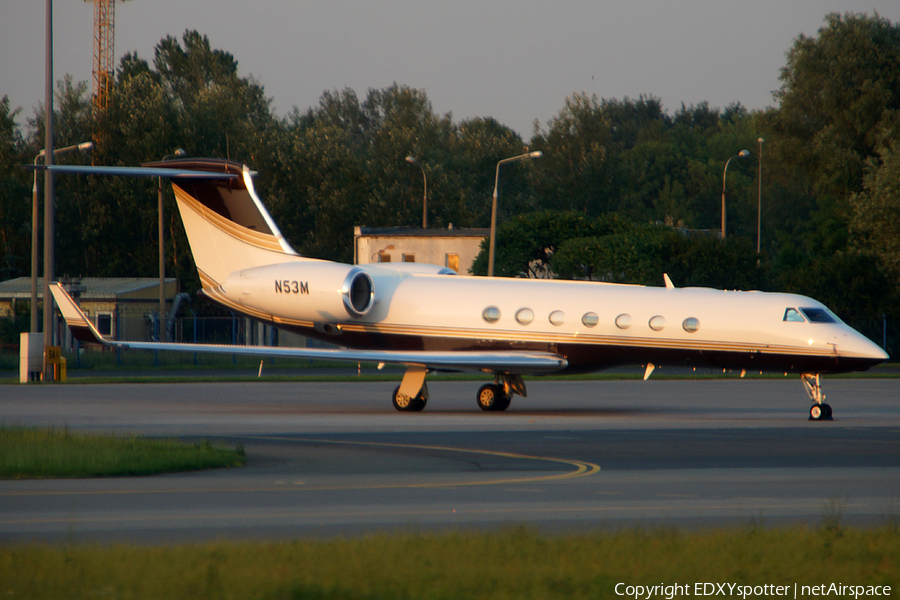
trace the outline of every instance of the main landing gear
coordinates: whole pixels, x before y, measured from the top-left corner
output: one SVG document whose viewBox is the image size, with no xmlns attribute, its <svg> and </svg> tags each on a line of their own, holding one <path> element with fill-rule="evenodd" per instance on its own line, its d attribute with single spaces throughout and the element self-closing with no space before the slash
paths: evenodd
<svg viewBox="0 0 900 600">
<path fill-rule="evenodd" d="M 401 385 L 394 389 L 392 400 L 393 406 L 399 411 L 418 412 L 423 410 L 427 403 L 428 397 L 427 385 L 423 384 L 417 395 L 414 397 L 407 396 L 400 393 Z"/>
<path fill-rule="evenodd" d="M 832 408 L 828 404 L 824 402 L 826 398 L 821 388 L 819 374 L 801 374 L 801 380 L 803 385 L 813 404 L 810 409 L 809 414 L 809 420 L 814 421 L 832 420 Z"/>
<path fill-rule="evenodd" d="M 526 387 L 521 375 L 513 374 L 495 374 L 495 382 L 492 384 L 486 384 L 479 389 L 476 399 L 478 406 L 484 411 L 505 411 L 510 405 L 513 394 L 517 394 L 527 398 Z"/>
<path fill-rule="evenodd" d="M 501 386 L 497 384 L 486 384 L 481 387 L 478 392 L 476 398 L 479 407 L 484 411 L 503 411 L 507 409 L 511 402 L 511 396 L 506 394 Z"/>
<path fill-rule="evenodd" d="M 477 405 L 484 411 L 504 411 L 509 407 L 513 394 L 527 396 L 525 385 L 520 375 L 510 374 L 496 374 L 494 383 L 483 385 L 479 390 L 476 397 Z M 413 365 L 408 367 L 401 383 L 393 392 L 392 401 L 393 405 L 398 411 L 409 412 L 415 412 L 422 411 L 426 406 L 429 396 L 425 380 L 426 370 L 424 366 Z"/>
<path fill-rule="evenodd" d="M 394 406 L 398 411 L 411 412 L 418 412 L 423 410 L 427 404 L 428 394 L 425 378 L 427 370 L 424 366 L 416 365 L 408 366 L 400 385 L 394 390 L 392 400 Z"/>
</svg>

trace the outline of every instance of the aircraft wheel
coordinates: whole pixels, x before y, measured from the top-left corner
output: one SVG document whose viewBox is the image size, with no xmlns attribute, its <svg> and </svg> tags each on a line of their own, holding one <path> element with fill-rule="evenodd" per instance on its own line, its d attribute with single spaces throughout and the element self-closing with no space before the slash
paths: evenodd
<svg viewBox="0 0 900 600">
<path fill-rule="evenodd" d="M 499 411 L 506 410 L 510 403 L 510 398 L 505 395 L 501 387 L 495 384 L 486 384 L 479 389 L 477 396 L 477 402 L 480 408 L 485 411 Z"/>
<path fill-rule="evenodd" d="M 809 420 L 819 421 L 824 420 L 832 420 L 832 408 L 827 404 L 824 403 L 820 404 L 813 404 L 810 409 L 810 413 Z"/>
<path fill-rule="evenodd" d="M 398 398 L 400 386 L 397 386 L 394 391 L 392 397 L 392 403 L 396 410 L 407 412 L 417 412 L 421 411 L 425 408 L 427 401 L 421 391 L 414 399 L 404 398 Z"/>
</svg>

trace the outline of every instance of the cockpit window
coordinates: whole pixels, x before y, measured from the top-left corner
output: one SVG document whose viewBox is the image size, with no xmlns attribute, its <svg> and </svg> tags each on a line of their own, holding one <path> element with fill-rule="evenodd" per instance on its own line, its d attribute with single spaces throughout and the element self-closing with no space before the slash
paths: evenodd
<svg viewBox="0 0 900 600">
<path fill-rule="evenodd" d="M 804 322 L 805 320 L 798 310 L 794 308 L 787 308 L 785 312 L 783 320 L 786 322 Z"/>
<path fill-rule="evenodd" d="M 825 309 L 819 308 L 800 308 L 801 312 L 805 315 L 810 322 L 817 323 L 834 323 L 837 321 L 830 312 Z"/>
</svg>

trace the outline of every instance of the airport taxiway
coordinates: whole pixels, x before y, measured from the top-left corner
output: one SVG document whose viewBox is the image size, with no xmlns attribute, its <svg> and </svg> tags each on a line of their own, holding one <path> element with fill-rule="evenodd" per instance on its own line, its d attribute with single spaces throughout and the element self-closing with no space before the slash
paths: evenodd
<svg viewBox="0 0 900 600">
<path fill-rule="evenodd" d="M 742 379 L 574 381 L 529 380 L 529 398 L 517 398 L 506 413 L 482 413 L 475 404 L 476 381 L 429 381 L 430 401 L 423 413 L 397 413 L 389 404 L 394 382 L 292 383 L 259 382 L 29 385 L 0 386 L 0 424 L 70 427 L 70 429 L 211 440 L 228 446 L 243 445 L 249 458 L 245 468 L 139 478 L 0 481 L 0 542 L 87 541 L 179 542 L 205 539 L 351 535 L 382 531 L 505 526 L 523 523 L 540 529 L 569 531 L 622 526 L 818 523 L 828 519 L 872 525 L 900 518 L 900 379 L 835 379 L 824 382 L 836 419 L 831 422 L 807 422 L 808 401 L 796 376 L 782 379 Z"/>
</svg>

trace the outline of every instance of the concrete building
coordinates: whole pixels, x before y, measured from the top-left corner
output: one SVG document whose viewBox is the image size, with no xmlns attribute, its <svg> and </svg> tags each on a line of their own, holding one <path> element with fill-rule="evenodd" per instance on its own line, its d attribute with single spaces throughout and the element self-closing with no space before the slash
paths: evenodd
<svg viewBox="0 0 900 600">
<path fill-rule="evenodd" d="M 480 243 L 489 236 L 489 229 L 465 229 L 381 228 L 361 227 L 357 225 L 354 229 L 354 264 L 363 264 L 386 262 L 411 262 L 432 264 L 449 268 L 463 275 L 469 275 L 469 270 L 480 251 Z"/>
<path fill-rule="evenodd" d="M 85 277 L 71 282 L 73 296 L 77 298 L 83 310 L 102 334 L 114 339 L 147 341 L 155 338 L 155 320 L 159 307 L 159 278 L 99 278 Z M 28 276 L 0 282 L 0 318 L 9 318 L 16 314 L 17 305 L 22 304 L 26 306 L 30 303 L 31 280 Z M 166 314 L 170 314 L 178 289 L 178 281 L 168 277 L 165 281 Z M 43 304 L 43 281 L 41 277 L 38 284 L 38 303 Z M 64 332 L 62 339 L 66 339 L 68 328 L 62 327 Z"/>
</svg>

